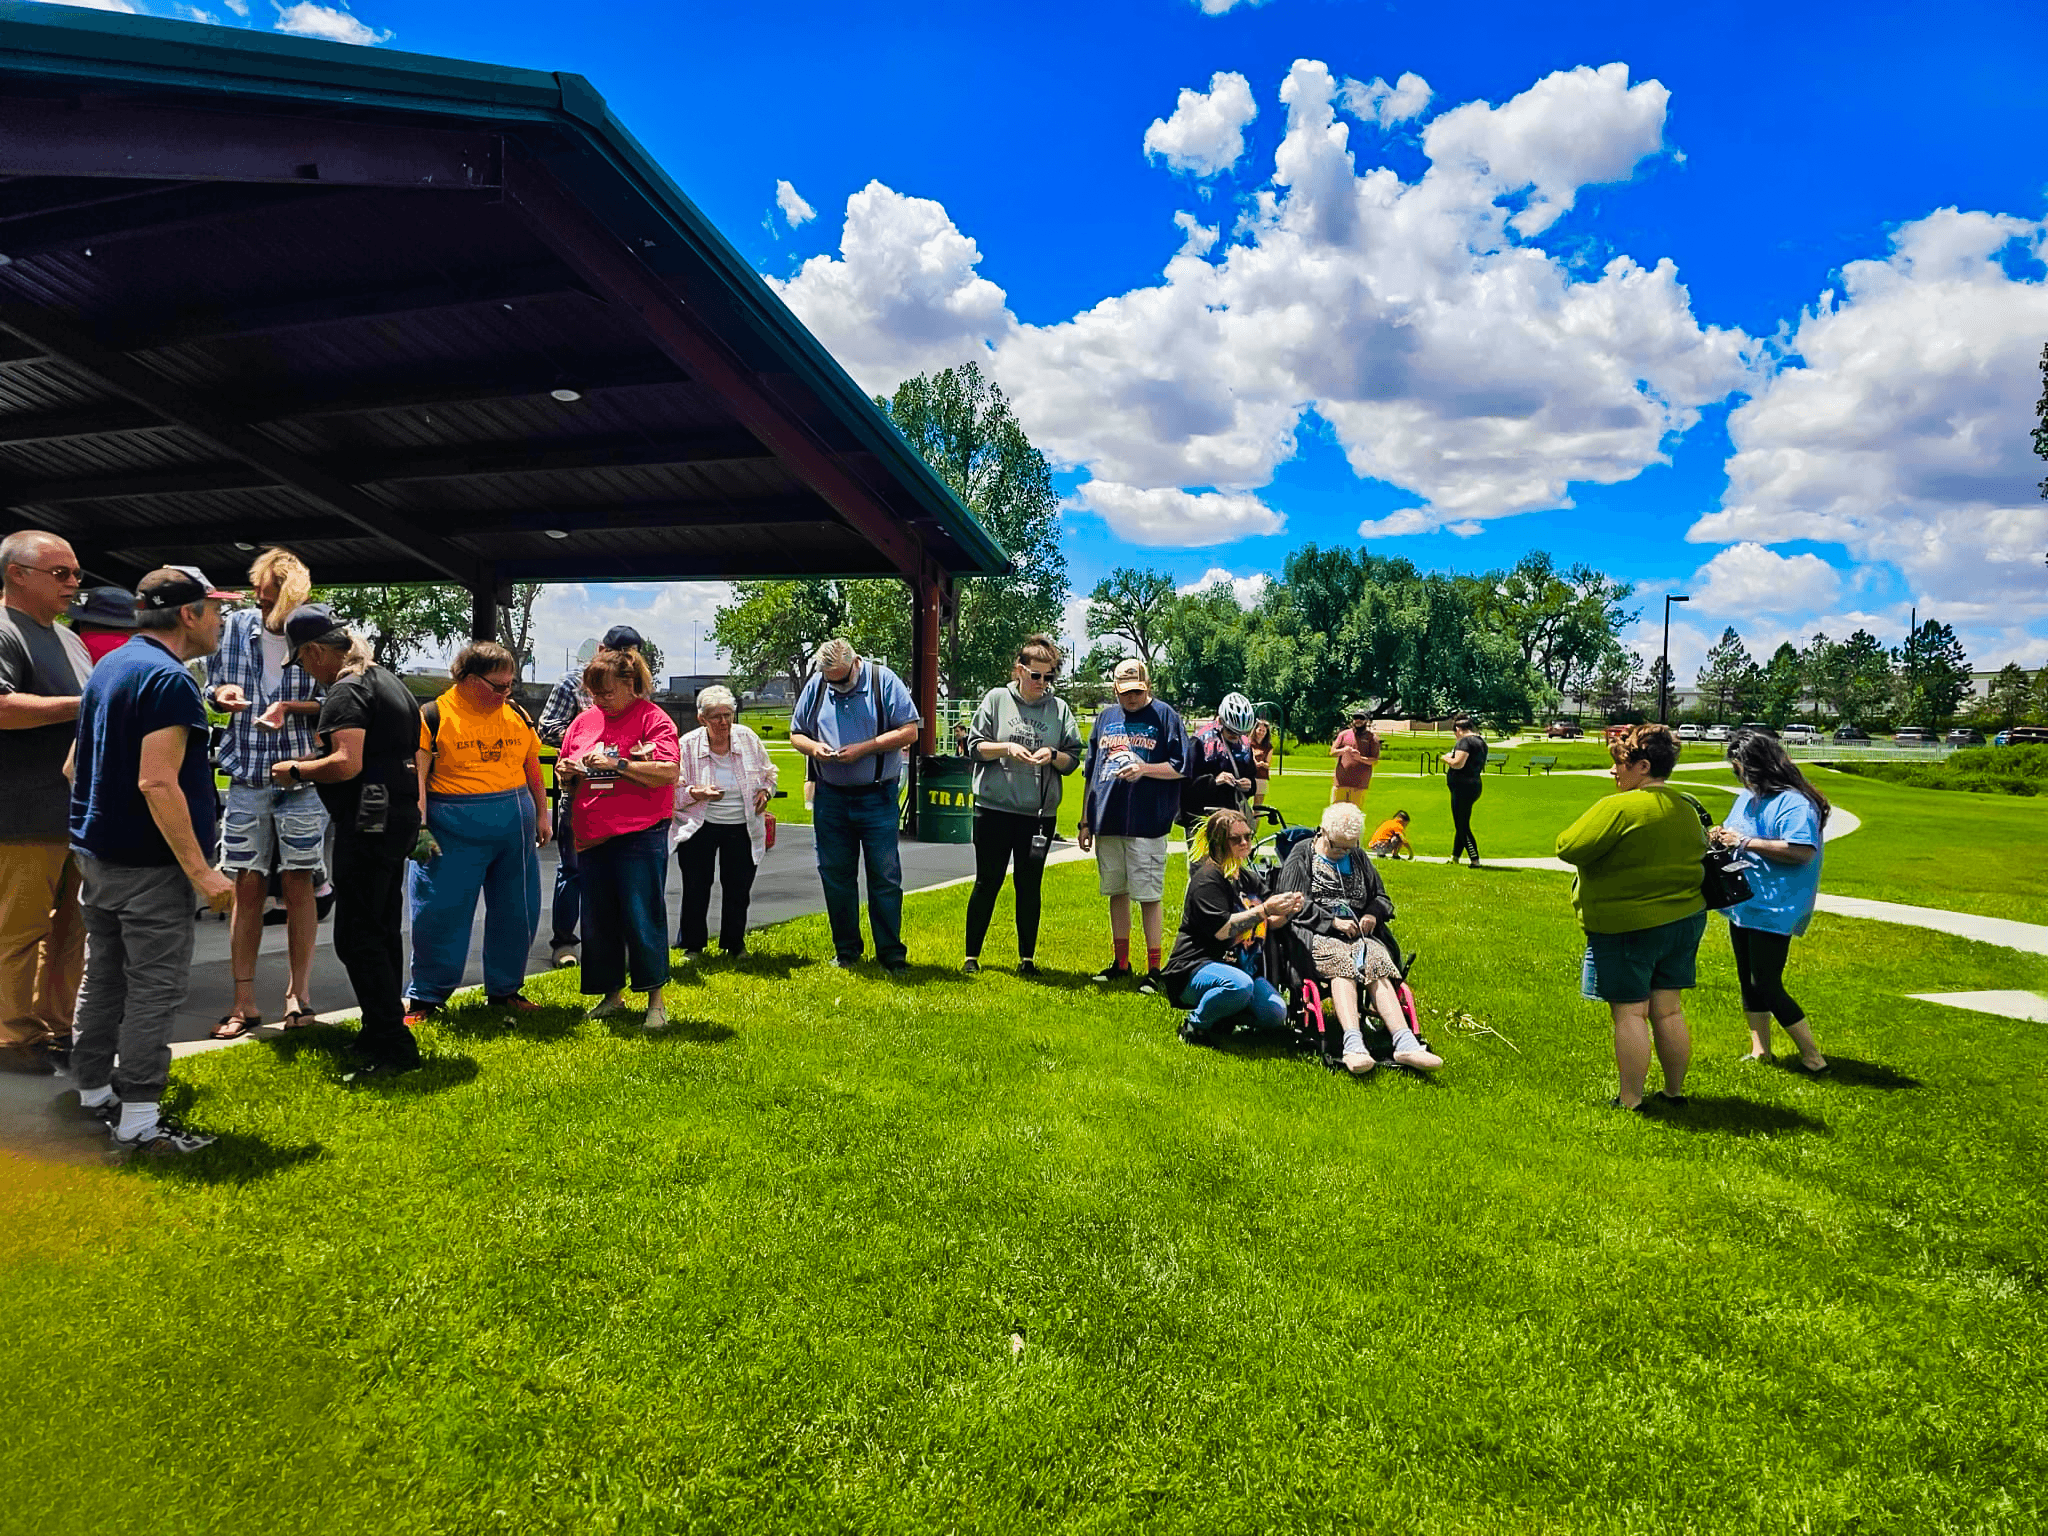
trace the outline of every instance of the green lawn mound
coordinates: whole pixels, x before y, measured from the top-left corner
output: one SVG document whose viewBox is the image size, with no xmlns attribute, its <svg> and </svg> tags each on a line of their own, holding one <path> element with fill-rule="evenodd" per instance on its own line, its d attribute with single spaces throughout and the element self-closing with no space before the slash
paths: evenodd
<svg viewBox="0 0 2048 1536">
<path fill-rule="evenodd" d="M 1043 984 L 1011 977 L 1006 902 L 977 981 L 955 973 L 964 890 L 910 901 L 911 981 L 830 971 L 819 919 L 762 932 L 755 956 L 676 983 L 671 1034 L 580 1020 L 569 973 L 534 983 L 550 1011 L 516 1020 L 474 1005 L 423 1031 L 427 1070 L 367 1091 L 334 1086 L 327 1030 L 180 1063 L 191 1120 L 224 1135 L 213 1155 L 126 1172 L 10 1164 L 0 1190 L 0 1254 L 15 1303 L 0 1341 L 15 1438 L 0 1479 L 10 1528 L 24 1531 L 423 1532 L 872 1530 L 2038 1532 L 2048 1511 L 2048 1254 L 2039 1199 L 2046 1061 L 2039 1028 L 1904 1000 L 1902 991 L 2048 986 L 2048 961 L 1909 929 L 1818 917 L 1790 972 L 1838 1069 L 1832 1082 L 1736 1064 L 1744 1035 L 1721 923 L 1705 943 L 1691 1107 L 1644 1118 L 1614 1112 L 1605 1013 L 1576 996 L 1579 944 L 1561 876 L 1406 865 L 1388 874 L 1445 1071 L 1431 1082 L 1385 1070 L 1357 1084 L 1272 1047 L 1186 1048 L 1164 1001 L 1093 992 L 1079 975 L 1106 956 L 1102 906 L 1085 865 L 1049 875 Z"/>
</svg>

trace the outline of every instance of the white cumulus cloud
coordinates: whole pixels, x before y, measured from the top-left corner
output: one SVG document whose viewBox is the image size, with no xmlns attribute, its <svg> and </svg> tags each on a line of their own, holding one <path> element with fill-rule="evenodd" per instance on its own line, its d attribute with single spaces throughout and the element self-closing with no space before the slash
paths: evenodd
<svg viewBox="0 0 2048 1536">
<path fill-rule="evenodd" d="M 1225 14 L 1242 4 L 1246 10 L 1266 3 L 1266 0 L 1193 0 L 1197 7 L 1206 15 L 1216 16 Z"/>
<path fill-rule="evenodd" d="M 2013 247 L 2048 260 L 2048 223 L 1946 208 L 1896 230 L 1890 257 L 1846 264 L 1841 294 L 1830 292 L 1802 316 L 1787 342 L 1788 362 L 1730 416 L 1729 486 L 1720 509 L 1697 520 L 1687 537 L 1702 542 L 1804 540 L 1839 544 L 1858 560 L 1890 563 L 1945 621 L 1985 625 L 2048 617 L 2048 596 L 2040 580 L 2042 551 L 2048 548 L 2048 506 L 2037 493 L 2043 465 L 2031 450 L 2042 338 L 2048 335 L 2048 281 L 2011 272 L 2000 257 Z"/>
<path fill-rule="evenodd" d="M 1084 483 L 1077 492 L 1084 507 L 1100 515 L 1120 537 L 1132 543 L 1172 547 L 1198 547 L 1235 541 L 1245 537 L 1282 532 L 1285 519 L 1252 495 L 1214 491 L 1194 492 L 1177 488 L 1141 488 L 1097 479 Z"/>
<path fill-rule="evenodd" d="M 1785 557 L 1759 544 L 1745 541 L 1720 551 L 1694 575 L 1691 596 L 1702 612 L 1743 615 L 1824 612 L 1838 600 L 1841 584 L 1839 571 L 1811 552 Z"/>
<path fill-rule="evenodd" d="M 1267 573 L 1257 572 L 1239 578 L 1223 567 L 1212 567 L 1192 582 L 1176 587 L 1177 592 L 1183 595 L 1191 595 L 1220 587 L 1228 589 L 1239 606 L 1247 610 L 1254 608 L 1263 597 L 1271 583 Z"/>
<path fill-rule="evenodd" d="M 792 229 L 816 218 L 816 211 L 796 190 L 790 181 L 777 179 L 775 200 L 788 225 Z"/>
<path fill-rule="evenodd" d="M 329 6 L 316 3 L 312 0 L 300 0 L 288 6 L 279 6 L 275 31 L 341 43 L 370 46 L 386 42 L 394 35 L 391 31 L 372 28 L 355 17 L 345 6 Z"/>
<path fill-rule="evenodd" d="M 1343 83 L 1340 94 L 1344 109 L 1364 121 L 1372 121 L 1385 128 L 1419 117 L 1426 109 L 1434 93 L 1423 78 L 1411 72 L 1402 74 L 1392 86 L 1378 76 L 1368 83 L 1347 78 Z"/>
<path fill-rule="evenodd" d="M 1232 166 L 1245 152 L 1243 130 L 1258 114 L 1248 80 L 1241 74 L 1220 71 L 1213 74 L 1207 94 L 1188 87 L 1180 90 L 1176 110 L 1167 118 L 1154 120 L 1142 137 L 1146 155 L 1162 157 L 1169 167 L 1201 176 L 1214 175 Z"/>
</svg>

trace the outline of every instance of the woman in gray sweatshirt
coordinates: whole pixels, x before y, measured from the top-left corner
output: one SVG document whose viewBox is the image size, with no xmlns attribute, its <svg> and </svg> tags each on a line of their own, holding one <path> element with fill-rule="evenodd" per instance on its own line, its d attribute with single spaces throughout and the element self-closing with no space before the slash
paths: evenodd
<svg viewBox="0 0 2048 1536">
<path fill-rule="evenodd" d="M 989 691 L 977 709 L 968 734 L 968 752 L 974 763 L 974 842 L 976 875 L 968 907 L 964 972 L 978 974 L 980 952 L 1008 866 L 1014 859 L 1019 975 L 1036 975 L 1035 946 L 1040 919 L 1042 878 L 1063 787 L 1060 779 L 1077 768 L 1083 745 L 1071 709 L 1051 691 L 1062 657 L 1051 637 L 1037 633 L 1021 644 L 1010 683 Z"/>
</svg>

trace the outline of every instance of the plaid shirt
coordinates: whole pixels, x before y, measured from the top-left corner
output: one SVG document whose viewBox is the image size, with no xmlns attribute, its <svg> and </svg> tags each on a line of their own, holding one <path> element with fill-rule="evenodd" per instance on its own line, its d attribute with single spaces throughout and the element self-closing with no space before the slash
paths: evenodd
<svg viewBox="0 0 2048 1536">
<path fill-rule="evenodd" d="M 592 706 L 592 702 L 581 681 L 582 671 L 580 667 L 563 676 L 552 689 L 535 728 L 543 744 L 559 749 L 567 729 L 578 714 Z"/>
<path fill-rule="evenodd" d="M 214 687 L 237 684 L 250 702 L 248 709 L 232 712 L 218 752 L 218 766 L 235 785 L 271 787 L 271 768 L 276 762 L 315 756 L 315 718 L 308 714 L 288 714 L 283 729 L 272 731 L 257 727 L 256 720 L 274 701 L 314 701 L 321 691 L 310 675 L 294 663 L 284 666 L 279 690 L 267 694 L 263 686 L 262 611 L 252 607 L 229 614 L 224 622 L 220 649 L 207 660 L 207 692 L 209 704 Z"/>
</svg>

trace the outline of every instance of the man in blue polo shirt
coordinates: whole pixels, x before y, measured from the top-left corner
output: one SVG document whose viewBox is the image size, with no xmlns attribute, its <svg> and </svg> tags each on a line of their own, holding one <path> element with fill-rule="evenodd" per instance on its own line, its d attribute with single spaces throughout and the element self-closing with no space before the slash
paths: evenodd
<svg viewBox="0 0 2048 1536">
<path fill-rule="evenodd" d="M 87 958 L 77 1009 L 72 1064 L 82 1107 L 108 1121 L 117 1150 L 160 1156 L 196 1151 L 212 1142 L 159 1113 L 171 1062 L 170 1037 L 174 1016 L 185 1001 L 194 940 L 193 893 L 216 912 L 228 911 L 235 884 L 208 862 L 216 834 L 216 799 L 207 750 L 208 722 L 199 687 L 185 663 L 217 651 L 222 627 L 220 601 L 237 595 L 217 590 L 193 567 L 167 567 L 145 575 L 137 589 L 138 633 L 99 662 L 82 692 L 71 772 L 70 841 L 79 862 Z"/>
<path fill-rule="evenodd" d="M 839 967 L 850 965 L 863 955 L 857 866 L 865 859 L 869 916 L 878 958 L 891 975 L 907 970 L 907 952 L 901 938 L 902 883 L 899 844 L 899 778 L 902 753 L 916 741 L 923 721 L 906 686 L 887 666 L 860 657 L 846 640 L 833 638 L 818 648 L 814 670 L 793 709 L 790 744 L 809 758 L 818 776 L 813 811 L 814 844 Z"/>
</svg>

